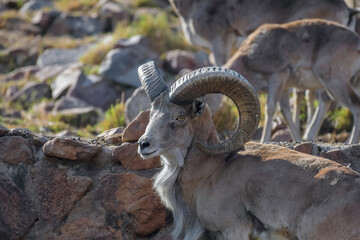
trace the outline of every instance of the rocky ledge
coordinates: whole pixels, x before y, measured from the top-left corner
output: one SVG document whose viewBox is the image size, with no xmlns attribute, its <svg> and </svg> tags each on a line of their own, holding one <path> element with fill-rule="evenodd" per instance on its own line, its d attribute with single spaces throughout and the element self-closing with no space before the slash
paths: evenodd
<svg viewBox="0 0 360 240">
<path fill-rule="evenodd" d="M 0 124 L 0 239 L 141 239 L 162 240 L 169 239 L 169 232 L 171 225 L 171 213 L 165 210 L 152 188 L 152 178 L 159 170 L 161 166 L 158 158 L 143 161 L 137 153 L 137 140 L 144 130 L 147 124 L 149 112 L 142 112 L 126 129 L 120 128 L 110 130 L 101 134 L 97 138 L 89 140 L 74 138 L 39 136 L 25 129 L 16 129 L 10 130 Z M 360 145 L 328 144 L 311 142 L 301 143 L 283 143 L 274 143 L 279 144 L 298 151 L 334 160 L 344 165 L 360 171 Z"/>
</svg>

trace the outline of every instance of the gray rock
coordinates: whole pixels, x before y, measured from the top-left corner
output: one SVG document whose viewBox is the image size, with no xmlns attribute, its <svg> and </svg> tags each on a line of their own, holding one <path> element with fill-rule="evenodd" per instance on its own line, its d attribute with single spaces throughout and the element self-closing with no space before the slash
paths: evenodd
<svg viewBox="0 0 360 240">
<path fill-rule="evenodd" d="M 0 138 L 2 136 L 9 131 L 6 127 L 1 124 L 0 125 Z"/>
<path fill-rule="evenodd" d="M 13 81 L 20 80 L 31 75 L 33 75 L 41 69 L 37 66 L 26 66 L 24 67 L 18 68 L 15 70 L 7 74 L 6 75 L 4 79 L 6 81 Z"/>
<path fill-rule="evenodd" d="M 56 48 L 50 49 L 45 50 L 39 57 L 37 61 L 36 65 L 42 68 L 44 67 L 58 65 L 67 65 L 72 63 L 76 63 L 83 54 L 87 52 L 90 46 L 88 45 L 84 45 L 79 47 L 71 49 L 60 49 Z"/>
<path fill-rule="evenodd" d="M 31 20 L 31 23 L 42 28 L 44 32 L 46 30 L 47 30 L 52 23 L 55 19 L 57 17 L 60 15 L 60 12 L 56 11 L 47 11 L 39 10 L 41 11 L 37 11 Z"/>
<path fill-rule="evenodd" d="M 69 67 L 59 75 L 56 78 L 51 84 L 52 94 L 53 99 L 57 99 L 65 95 L 67 91 L 73 83 L 74 83 L 80 79 L 85 79 L 86 77 L 83 73 L 78 64 L 74 64 Z"/>
<path fill-rule="evenodd" d="M 75 108 L 58 111 L 57 110 L 56 114 L 60 121 L 62 121 L 76 127 L 84 127 L 88 125 L 92 125 L 97 124 L 102 114 L 102 112 L 97 109 L 93 107 L 86 107 L 84 108 Z"/>
<path fill-rule="evenodd" d="M 90 105 L 106 110 L 111 104 L 115 104 L 120 99 L 121 95 L 115 91 L 115 90 L 99 77 L 92 75 L 94 76 L 82 77 L 77 78 L 68 91 L 67 96 L 71 96 L 82 100 L 86 102 Z"/>
<path fill-rule="evenodd" d="M 58 17 L 56 18 L 52 24 L 48 29 L 47 34 L 55 36 L 70 35 L 76 37 L 83 37 L 89 35 L 100 34 L 103 30 L 103 23 L 98 18 L 94 18 L 87 16 L 75 16 L 63 13 Z"/>
<path fill-rule="evenodd" d="M 128 125 L 133 119 L 135 119 L 138 115 L 139 113 L 150 108 L 151 106 L 149 99 L 143 87 L 140 87 L 135 90 L 133 94 L 125 103 L 125 120 Z"/>
<path fill-rule="evenodd" d="M 65 70 L 66 69 L 72 65 L 70 64 L 66 64 L 68 65 L 53 65 L 47 66 L 40 68 L 40 70 L 35 73 L 35 78 L 43 82 L 47 80 L 48 79 L 55 77 Z"/>
<path fill-rule="evenodd" d="M 49 85 L 45 83 L 28 82 L 24 87 L 14 94 L 8 99 L 8 101 L 21 103 L 25 107 L 27 107 L 32 103 L 36 101 L 40 100 L 44 98 L 51 98 L 51 89 Z"/>
<path fill-rule="evenodd" d="M 129 15 L 127 11 L 119 4 L 115 2 L 108 1 L 108 2 L 103 3 L 99 10 L 99 16 L 104 19 L 105 19 L 105 24 L 104 28 L 108 31 L 112 31 L 115 27 L 117 22 L 128 19 Z"/>
<path fill-rule="evenodd" d="M 55 105 L 53 109 L 53 113 L 56 114 L 56 112 L 63 110 L 77 108 L 83 108 L 90 107 L 90 105 L 82 100 L 69 96 L 65 96 L 61 98 L 55 103 Z"/>
<path fill-rule="evenodd" d="M 45 7 L 53 7 L 53 4 L 51 2 L 47 1 L 32 0 L 28 2 L 27 2 L 21 7 L 19 11 L 22 16 L 25 16 L 30 12 L 34 11 L 39 10 Z"/>
<path fill-rule="evenodd" d="M 106 55 L 105 59 L 101 64 L 99 69 L 99 73 L 106 79 L 112 81 L 125 87 L 129 87 L 136 88 L 142 85 L 141 84 L 138 77 L 137 70 L 140 65 L 149 61 L 157 59 L 157 54 L 152 51 L 147 47 L 140 44 L 135 44 L 119 49 L 113 49 Z"/>
</svg>

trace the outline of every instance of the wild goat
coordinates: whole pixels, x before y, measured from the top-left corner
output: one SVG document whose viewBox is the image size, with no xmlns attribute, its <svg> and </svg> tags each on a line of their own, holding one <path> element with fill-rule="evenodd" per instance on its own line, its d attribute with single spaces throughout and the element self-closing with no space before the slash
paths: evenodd
<svg viewBox="0 0 360 240">
<path fill-rule="evenodd" d="M 324 89 L 340 104 L 348 108 L 354 116 L 354 123 L 349 142 L 354 143 L 359 142 L 360 126 L 360 95 L 355 90 L 351 83 L 352 78 L 357 77 L 360 70 L 360 36 L 347 28 L 334 22 L 318 19 L 309 19 L 307 20 L 300 20 L 285 24 L 266 24 L 261 26 L 248 37 L 233 56 L 223 67 L 232 69 L 242 74 L 255 88 L 259 92 L 264 91 L 268 92 L 266 111 L 265 125 L 261 141 L 269 141 L 271 133 L 271 120 L 278 102 L 280 102 L 281 110 L 295 140 L 300 141 L 300 136 L 292 120 L 287 89 L 292 88 L 317 90 Z M 293 74 L 301 74 L 316 76 L 311 78 L 293 77 Z M 320 126 L 314 124 L 311 128 L 319 130 Z M 316 115 L 314 117 L 322 120 L 321 116 Z"/>
<path fill-rule="evenodd" d="M 170 3 L 180 19 L 183 31 L 188 41 L 194 45 L 202 46 L 209 49 L 213 52 L 215 60 L 217 66 L 221 66 L 229 59 L 232 47 L 237 37 L 245 37 L 261 25 L 265 23 L 284 23 L 296 20 L 310 18 L 320 18 L 335 21 L 355 29 L 356 16 L 357 10 L 348 7 L 343 0 L 240 0 L 170 0 Z"/>
<path fill-rule="evenodd" d="M 174 219 L 173 238 L 181 240 L 213 239 L 240 240 L 258 237 L 262 239 L 312 239 L 321 240 L 360 239 L 360 174 L 335 162 L 322 158 L 301 153 L 276 145 L 252 143 L 245 144 L 251 137 L 258 125 L 260 113 L 259 101 L 255 91 L 248 81 L 234 71 L 223 68 L 209 67 L 196 70 L 178 79 L 169 90 L 152 61 L 139 67 L 139 77 L 150 99 L 152 105 L 149 123 L 144 134 L 139 140 L 138 152 L 144 159 L 160 156 L 164 167 L 156 177 L 154 186 L 164 205 L 172 211 Z M 239 111 L 240 119 L 237 129 L 231 137 L 224 142 L 219 141 L 209 110 L 201 96 L 208 93 L 223 93 L 233 100 Z"/>
</svg>

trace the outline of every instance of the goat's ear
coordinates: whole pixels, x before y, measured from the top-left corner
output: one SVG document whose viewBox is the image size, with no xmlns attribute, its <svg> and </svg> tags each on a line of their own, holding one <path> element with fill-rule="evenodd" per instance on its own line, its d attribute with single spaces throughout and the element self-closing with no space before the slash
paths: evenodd
<svg viewBox="0 0 360 240">
<path fill-rule="evenodd" d="M 193 102 L 192 104 L 191 111 L 192 116 L 195 117 L 199 116 L 203 113 L 205 106 L 206 103 L 204 99 L 200 98 L 196 98 Z"/>
</svg>

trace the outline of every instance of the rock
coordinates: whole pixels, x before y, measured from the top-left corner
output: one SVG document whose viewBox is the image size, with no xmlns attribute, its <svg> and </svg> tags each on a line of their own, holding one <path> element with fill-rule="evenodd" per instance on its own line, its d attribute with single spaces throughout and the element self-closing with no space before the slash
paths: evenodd
<svg viewBox="0 0 360 240">
<path fill-rule="evenodd" d="M 335 150 L 332 150 L 325 152 L 324 151 L 320 152 L 319 156 L 322 157 L 335 161 L 341 164 L 349 167 L 351 164 L 351 160 L 347 158 L 345 154 L 344 154 L 342 150 L 338 149 L 333 149 Z"/>
<path fill-rule="evenodd" d="M 114 49 L 121 48 L 121 49 L 124 48 L 131 47 L 135 45 L 139 45 L 145 48 L 151 48 L 151 44 L 149 39 L 147 37 L 140 35 L 136 35 L 129 38 L 124 38 L 120 39 L 115 43 L 114 48 Z"/>
<path fill-rule="evenodd" d="M 34 168 L 31 173 L 34 180 L 36 196 L 40 205 L 39 216 L 41 220 L 45 220 L 49 222 L 58 222 L 63 219 L 72 208 L 74 204 L 84 196 L 93 182 L 91 178 L 80 176 L 69 176 L 61 170 L 52 170 L 45 167 L 43 168 Z"/>
<path fill-rule="evenodd" d="M 104 110 L 108 109 L 111 105 L 116 103 L 120 99 L 120 94 L 114 90 L 114 88 L 110 86 L 104 81 L 100 78 L 93 75 L 91 76 L 78 77 L 75 81 L 71 83 L 71 86 L 67 93 L 67 96 L 71 96 L 82 100 L 92 106 L 100 108 Z"/>
<path fill-rule="evenodd" d="M 85 81 L 86 76 L 83 73 L 78 64 L 75 64 L 70 66 L 59 75 L 56 78 L 51 84 L 52 94 L 53 99 L 58 99 L 66 94 L 67 90 L 69 89 L 71 85 L 78 81 Z"/>
<path fill-rule="evenodd" d="M 123 143 L 124 142 L 136 142 L 144 133 L 147 126 L 149 122 L 150 114 L 150 110 L 145 110 L 138 115 L 124 130 L 122 138 Z"/>
<path fill-rule="evenodd" d="M 1 124 L 0 125 L 0 137 L 7 133 L 9 131 L 6 127 Z"/>
<path fill-rule="evenodd" d="M 8 82 L 9 81 L 15 81 L 20 80 L 24 78 L 28 78 L 27 79 L 32 75 L 33 75 L 41 69 L 37 66 L 33 66 L 27 66 L 19 68 L 7 74 L 6 75 L 4 80 Z"/>
<path fill-rule="evenodd" d="M 53 5 L 52 2 L 48 1 L 31 0 L 27 2 L 20 8 L 19 13 L 24 17 L 26 17 L 27 14 L 37 10 L 39 10 L 46 7 L 50 7 L 50 9 Z"/>
<path fill-rule="evenodd" d="M 114 128 L 107 130 L 96 136 L 96 139 L 104 141 L 105 143 L 112 144 L 120 144 L 122 140 L 122 134 L 124 130 L 124 127 L 116 127 L 118 128 Z"/>
<path fill-rule="evenodd" d="M 210 62 L 209 58 L 209 54 L 203 51 L 196 51 L 194 55 L 195 59 L 194 60 L 197 67 L 198 68 L 210 66 L 213 65 Z"/>
<path fill-rule="evenodd" d="M 273 142 L 291 142 L 292 140 L 291 133 L 290 135 L 290 131 L 287 127 L 286 129 L 281 129 L 275 132 L 272 137 L 271 140 Z"/>
<path fill-rule="evenodd" d="M 29 230 L 35 221 L 36 217 L 32 203 L 22 190 L 21 190 L 8 178 L 2 173 L 0 173 L 0 235 L 1 239 L 21 239 Z"/>
<path fill-rule="evenodd" d="M 94 220 L 84 217 L 65 224 L 60 230 L 60 234 L 53 239 L 58 240 L 81 239 L 97 239 L 118 240 L 123 240 L 122 233 L 121 231 L 114 228 L 110 226 L 103 226 L 105 225 Z"/>
<path fill-rule="evenodd" d="M 87 52 L 90 46 L 88 45 L 83 45 L 76 48 L 70 49 L 63 49 L 57 48 L 47 49 L 39 56 L 37 60 L 36 65 L 42 68 L 44 67 L 58 65 L 66 65 L 78 62 L 79 58 L 85 53 Z"/>
<path fill-rule="evenodd" d="M 66 69 L 67 69 L 72 65 L 49 65 L 51 66 L 41 67 L 39 71 L 35 73 L 35 78 L 41 81 L 42 82 L 46 81 L 48 79 L 56 77 L 58 75 Z"/>
<path fill-rule="evenodd" d="M 22 89 L 21 89 L 12 95 L 8 100 L 10 102 L 17 102 L 21 104 L 26 108 L 28 108 L 29 107 L 31 103 L 38 101 L 45 98 L 51 98 L 51 89 L 49 85 L 45 83 L 28 82 Z"/>
<path fill-rule="evenodd" d="M 103 207 L 115 217 L 122 216 L 126 212 L 134 223 L 134 228 L 136 233 L 143 236 L 148 235 L 156 231 L 165 226 L 166 222 L 166 213 L 159 199 L 152 189 L 152 180 L 147 178 L 141 177 L 133 173 L 113 173 L 103 176 L 100 180 L 99 188 L 97 188 L 97 195 Z"/>
<path fill-rule="evenodd" d="M 82 142 L 67 138 L 56 138 L 49 141 L 44 145 L 42 149 L 46 156 L 56 157 L 61 158 L 72 160 L 81 161 L 89 161 L 95 157 L 100 151 L 102 147 Z"/>
<path fill-rule="evenodd" d="M 157 54 L 152 51 L 147 47 L 140 44 L 134 44 L 127 47 L 115 49 L 111 50 L 106 56 L 104 60 L 101 64 L 99 69 L 99 73 L 106 79 L 115 82 L 121 86 L 126 87 L 136 88 L 141 86 L 141 84 L 137 73 L 138 67 L 142 64 L 157 58 Z M 140 37 L 135 36 L 136 40 Z"/>
<path fill-rule="evenodd" d="M 4 97 L 5 98 L 3 99 L 8 101 L 8 99 L 12 99 L 11 98 L 15 93 L 19 91 L 19 88 L 17 86 L 11 85 L 13 86 L 9 86 L 6 90 Z"/>
<path fill-rule="evenodd" d="M 32 149 L 30 145 L 23 137 L 17 136 L 5 136 L 0 138 L 0 162 L 4 162 L 9 164 L 16 165 L 22 162 L 29 164 L 30 164 L 34 161 L 33 157 L 33 153 Z"/>
<path fill-rule="evenodd" d="M 89 35 L 100 34 L 103 30 L 103 26 L 101 22 L 98 18 L 95 18 L 87 16 L 76 16 L 70 15 L 66 13 L 62 13 L 59 17 L 57 17 L 47 31 L 47 34 L 54 36 L 70 35 L 74 37 L 84 37 Z"/>
<path fill-rule="evenodd" d="M 45 32 L 53 22 L 57 16 L 58 17 L 60 14 L 60 12 L 56 11 L 47 11 L 39 10 L 41 11 L 37 11 L 31 20 L 31 23 L 42 28 L 43 32 Z"/>
<path fill-rule="evenodd" d="M 117 147 L 113 150 L 112 156 L 114 161 L 118 161 L 127 169 L 131 170 L 135 170 L 148 169 L 157 168 L 161 166 L 160 158 L 159 157 L 143 160 L 137 152 L 138 144 L 136 143 L 123 143 L 121 146 Z"/>
<path fill-rule="evenodd" d="M 72 97 L 68 96 L 64 96 L 57 101 L 56 102 L 53 109 L 53 114 L 56 115 L 57 113 L 58 112 L 64 110 L 78 108 L 86 108 L 90 107 L 88 103 L 87 103 L 82 100 Z"/>
<path fill-rule="evenodd" d="M 44 101 L 42 102 L 41 102 L 32 106 L 32 110 L 41 116 L 45 116 L 49 114 L 53 111 L 55 104 L 55 102 L 50 102 Z"/>
<path fill-rule="evenodd" d="M 319 151 L 316 145 L 312 143 L 308 142 L 306 143 L 302 143 L 296 146 L 295 146 L 294 150 L 304 153 L 314 155 L 318 155 Z"/>
<path fill-rule="evenodd" d="M 189 69 L 193 70 L 197 68 L 197 66 L 195 62 L 195 56 L 193 52 L 182 50 L 177 50 L 179 49 L 175 50 L 171 50 L 167 52 L 163 53 L 165 54 L 164 65 L 165 70 L 174 74 L 178 74 L 182 69 Z"/>
<path fill-rule="evenodd" d="M 85 108 L 77 108 L 67 109 L 59 111 L 56 112 L 56 115 L 59 120 L 79 128 L 81 127 L 85 127 L 88 125 L 92 125 L 97 124 L 99 120 L 101 115 L 102 115 L 101 110 L 97 109 L 93 107 L 87 107 Z"/>
<path fill-rule="evenodd" d="M 143 87 L 138 87 L 134 92 L 130 98 L 125 102 L 125 120 L 127 124 L 128 124 L 136 118 L 140 112 L 151 108 L 151 104 L 149 99 Z"/>
</svg>

